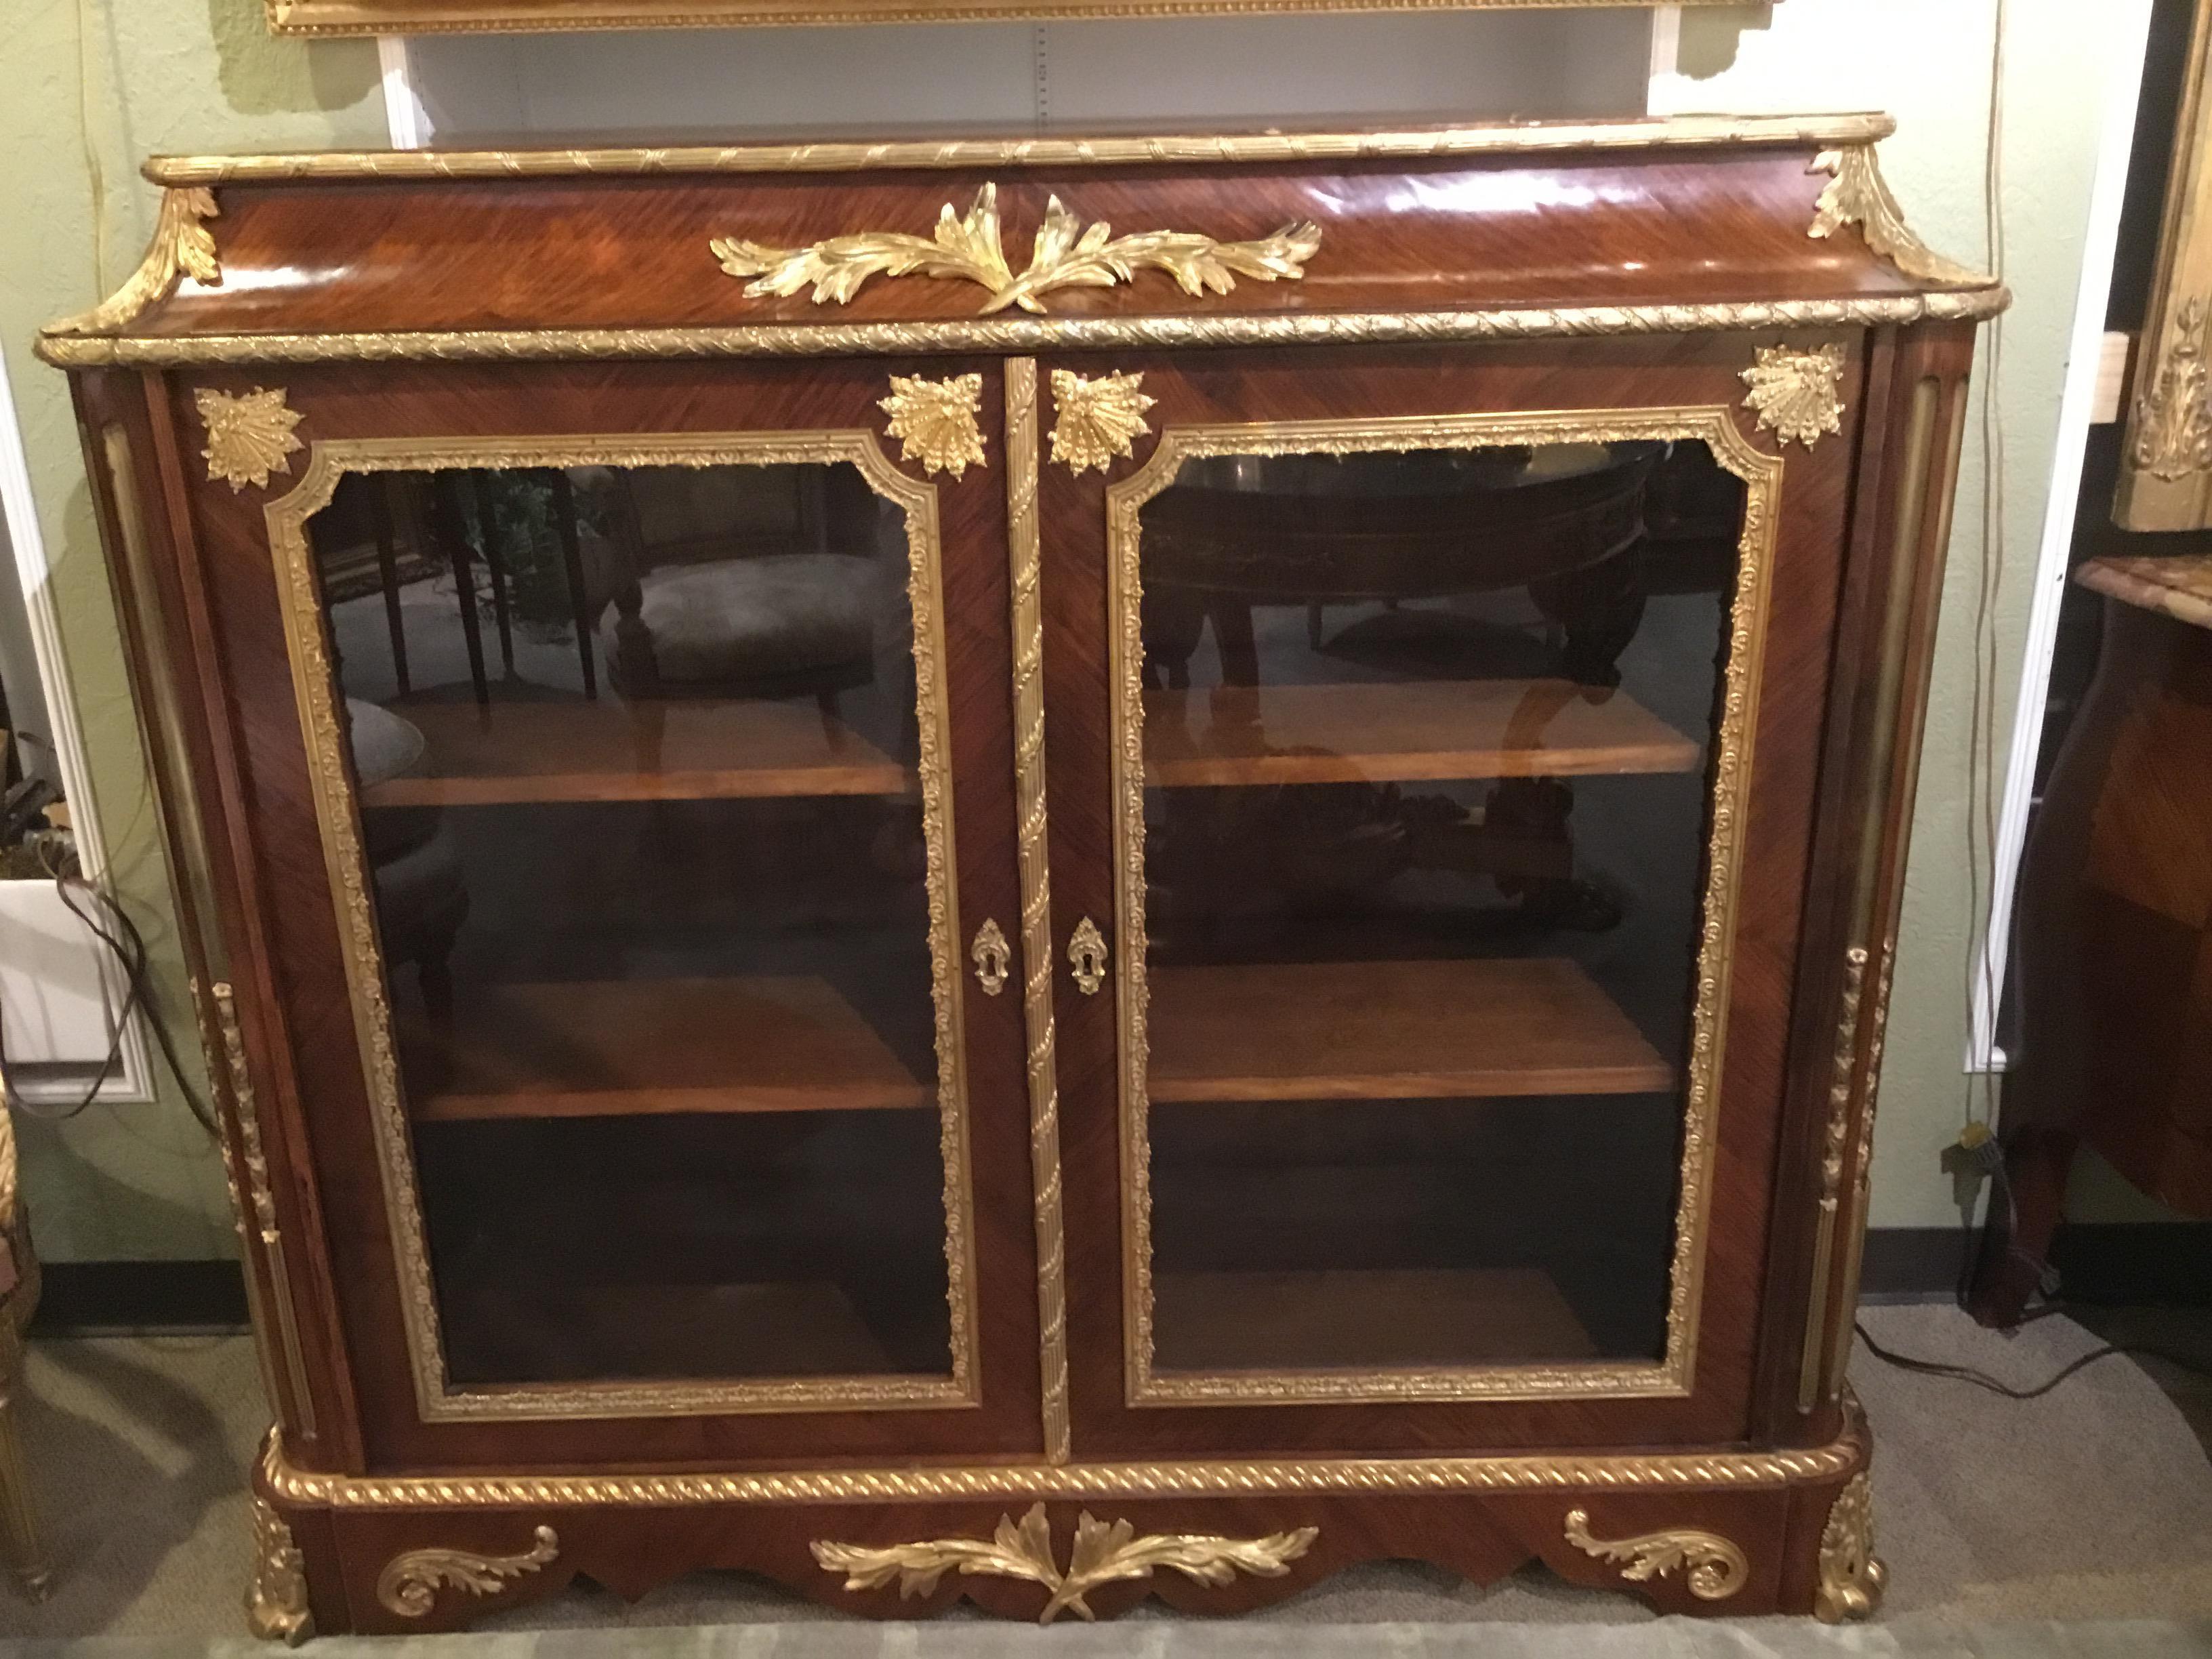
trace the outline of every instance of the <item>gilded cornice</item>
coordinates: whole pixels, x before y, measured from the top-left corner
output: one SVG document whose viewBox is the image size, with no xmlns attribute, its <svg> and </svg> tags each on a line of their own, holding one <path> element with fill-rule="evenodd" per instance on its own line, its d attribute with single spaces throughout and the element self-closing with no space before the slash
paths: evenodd
<svg viewBox="0 0 2212 1659">
<path fill-rule="evenodd" d="M 665 176 L 708 173 L 1091 167 L 1139 165 L 1250 165 L 1554 153 L 1560 150 L 1666 149 L 1729 145 L 1836 149 L 1871 144 L 1894 131 L 1894 121 L 1884 114 L 1862 112 L 1808 117 L 1688 117 L 1659 120 L 1539 123 L 1382 131 L 905 140 L 641 148 L 374 151 L 155 156 L 142 169 L 149 181 L 168 186 L 359 179 L 495 179 L 561 176 Z"/>
<path fill-rule="evenodd" d="M 576 330 L 420 331 L 131 337 L 41 334 L 34 348 L 43 361 L 64 368 L 410 361 L 532 362 L 604 359 L 897 355 L 973 352 L 1026 354 L 1049 350 L 1393 343 L 1423 343 L 1487 339 L 1895 326 L 1925 321 L 1982 321 L 2011 302 L 2008 289 L 1995 284 L 1983 289 L 1856 299 L 1417 313 L 1174 314 L 1127 318 L 982 316 L 939 321 Z"/>
</svg>

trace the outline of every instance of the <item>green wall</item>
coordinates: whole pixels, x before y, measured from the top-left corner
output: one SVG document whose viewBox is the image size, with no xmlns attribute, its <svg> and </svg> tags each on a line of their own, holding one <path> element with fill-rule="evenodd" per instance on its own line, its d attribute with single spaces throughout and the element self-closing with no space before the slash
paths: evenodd
<svg viewBox="0 0 2212 1659">
<path fill-rule="evenodd" d="M 138 161 L 149 151 L 377 145 L 386 141 L 373 43 L 278 44 L 264 33 L 259 0 L 16 0 L 8 9 L 4 94 L 0 94 L 0 339 L 26 445 L 63 644 L 118 894 L 145 933 L 154 958 L 152 1002 L 175 1036 L 196 1088 L 203 1086 L 157 830 L 64 376 L 33 359 L 29 343 L 40 324 L 103 299 L 137 264 L 151 228 L 155 192 L 137 176 Z M 229 1253 L 234 1241 L 218 1160 L 156 1060 L 158 1097 L 151 1103 L 98 1105 L 66 1126 L 21 1121 L 25 1188 L 35 1206 L 39 1247 L 49 1260 L 201 1257 Z"/>
<path fill-rule="evenodd" d="M 2001 795 L 2086 238 L 2089 200 L 2112 69 L 2129 44 L 2112 19 L 2073 0 L 2008 0 L 2002 97 L 2004 269 L 2015 303 L 2002 321 L 2002 363 L 1990 425 L 2002 433 L 2002 473 L 1991 475 L 1978 416 L 1968 436 L 1944 594 L 1888 1033 L 1873 1177 L 1872 1221 L 1877 1226 L 1936 1226 L 1960 1220 L 1960 1197 L 1940 1161 L 1972 1109 L 1987 1113 L 1990 1091 L 1974 1091 L 1964 1072 L 1971 978 L 1989 904 L 1986 830 L 1970 802 L 1969 771 L 1993 763 Z M 1893 113 L 1899 131 L 1881 148 L 1885 173 L 1923 239 L 1954 258 L 1989 264 L 1985 182 L 1994 0 L 1788 0 L 1784 3 L 1684 14 L 1679 107 L 1750 112 L 1873 107 Z M 2084 1219 L 2149 1219 L 2162 1213 L 2094 1159 L 2084 1158 L 2069 1208 Z M 1987 330 L 1975 371 L 1978 392 L 1992 386 Z M 1978 641 L 1981 678 L 1995 690 L 1976 724 Z"/>
</svg>

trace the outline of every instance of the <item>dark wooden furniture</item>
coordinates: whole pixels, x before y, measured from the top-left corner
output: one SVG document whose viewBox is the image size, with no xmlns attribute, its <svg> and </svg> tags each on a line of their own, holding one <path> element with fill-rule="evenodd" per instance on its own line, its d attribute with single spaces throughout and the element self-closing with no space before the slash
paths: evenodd
<svg viewBox="0 0 2212 1659">
<path fill-rule="evenodd" d="M 2023 866 L 2019 930 L 2021 1046 L 2008 1073 L 2001 1127 L 2007 1178 L 1984 1234 L 1972 1306 L 1986 1323 L 2014 1324 L 2039 1286 L 2078 1149 L 2093 1147 L 2142 1191 L 2185 1214 L 2212 1219 L 2212 559 L 2156 556 L 2093 558 L 2075 579 L 2105 596 L 2105 628 L 2095 678 L 2058 753 Z"/>
<path fill-rule="evenodd" d="M 1192 1611 L 1249 1608 L 1360 1559 L 1417 1556 L 1487 1579 L 1530 1559 L 1674 1610 L 1864 1614 L 1876 1601 L 1864 1425 L 1844 1386 L 1885 1004 L 1972 330 L 2004 294 L 1914 240 L 1874 167 L 1879 117 L 1368 134 L 156 161 L 161 229 L 144 270 L 112 302 L 40 338 L 72 378 L 149 721 L 238 1183 L 275 1426 L 258 1474 L 259 1629 L 436 1629 L 585 1576 L 630 1595 L 696 1566 L 744 1566 L 853 1611 L 1109 1614 L 1152 1593 Z M 784 468 L 820 487 L 834 582 L 798 592 L 760 572 L 662 614 L 765 644 L 712 681 L 592 697 L 579 647 L 630 613 L 569 580 L 612 540 L 591 471 L 725 483 Z M 484 684 L 435 560 L 403 569 L 404 676 L 388 586 L 331 580 L 347 553 L 320 515 L 347 477 L 467 471 L 541 483 L 503 559 L 517 673 L 441 705 L 406 687 Z M 469 902 L 436 997 L 392 971 L 363 838 L 433 810 L 457 849 Z M 403 704 L 424 746 L 410 769 L 362 779 L 338 699 Z M 854 661 L 833 705 L 771 671 L 816 635 Z"/>
</svg>

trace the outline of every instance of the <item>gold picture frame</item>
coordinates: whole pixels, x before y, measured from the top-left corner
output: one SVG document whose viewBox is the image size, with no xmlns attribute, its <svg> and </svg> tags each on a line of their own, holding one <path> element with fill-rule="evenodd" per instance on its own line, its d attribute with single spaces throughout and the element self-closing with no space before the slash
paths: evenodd
<svg viewBox="0 0 2212 1659">
<path fill-rule="evenodd" d="M 890 23 L 1245 14 L 1653 7 L 1671 3 L 1699 6 L 1734 3 L 1736 0 L 264 0 L 267 27 L 273 35 L 304 37 L 461 33 L 510 33 L 754 26 Z"/>
<path fill-rule="evenodd" d="M 2212 529 L 2212 367 L 2206 362 L 2208 313 L 2212 314 L 2212 118 L 2208 118 L 2207 67 L 2212 61 L 2212 0 L 2197 0 L 2178 112 L 2152 287 L 2136 349 L 2113 513 L 2115 525 L 2131 532 Z"/>
</svg>

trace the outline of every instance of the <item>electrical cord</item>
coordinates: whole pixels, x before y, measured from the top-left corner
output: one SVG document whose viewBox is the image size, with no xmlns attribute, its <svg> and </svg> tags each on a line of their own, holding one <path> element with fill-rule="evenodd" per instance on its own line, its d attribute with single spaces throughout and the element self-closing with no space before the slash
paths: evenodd
<svg viewBox="0 0 2212 1659">
<path fill-rule="evenodd" d="M 153 1009 L 145 994 L 144 981 L 149 953 L 140 929 L 120 905 L 82 877 L 56 876 L 58 892 L 65 906 L 109 948 L 124 968 L 129 981 L 125 1001 L 125 1018 L 131 1006 L 142 1008 L 161 1055 L 191 1113 L 211 1139 L 221 1139 L 221 1131 L 209 1104 L 200 1099 L 188 1079 L 167 1024 Z M 112 915 L 128 945 L 101 927 L 94 916 L 78 903 L 72 893 L 85 894 L 106 914 Z M 117 1042 L 119 1045 L 121 1024 L 118 1020 Z"/>
<path fill-rule="evenodd" d="M 2212 1369 L 2202 1361 L 2184 1358 L 2170 1351 L 2148 1345 L 2109 1343 L 2075 1358 L 2042 1382 L 2028 1388 L 2016 1388 L 1973 1367 L 1927 1359 L 1890 1350 L 1873 1337 L 1863 1322 L 1854 1322 L 1856 1335 L 1878 1360 L 1908 1372 L 1966 1382 L 2012 1400 L 2024 1401 L 2045 1396 L 2094 1363 L 2119 1355 L 2152 1358 L 2199 1376 L 2212 1375 Z M 2051 1304 L 2027 1316 L 2028 1320 L 2064 1313 L 2064 1308 Z"/>
<path fill-rule="evenodd" d="M 111 934 L 91 921 L 69 895 L 66 875 L 53 864 L 47 848 L 41 847 L 40 856 L 64 904 L 80 918 L 121 962 L 126 979 L 124 1003 L 111 1024 L 111 1042 L 99 1067 L 82 1097 L 64 1106 L 52 1108 L 36 1104 L 18 1092 L 0 1072 L 0 1096 L 8 1106 L 33 1118 L 52 1122 L 64 1122 L 79 1116 L 93 1104 L 120 1060 L 123 1034 L 140 1000 L 143 955 L 134 961 Z"/>
<path fill-rule="evenodd" d="M 142 933 L 127 912 L 94 884 L 54 862 L 51 847 L 41 847 L 40 858 L 62 902 L 110 952 L 124 972 L 126 991 L 113 1022 L 110 1044 L 90 1084 L 78 1099 L 58 1109 L 37 1105 L 20 1095 L 0 1071 L 0 1101 L 33 1118 L 56 1122 L 69 1121 L 88 1109 L 119 1064 L 124 1033 L 134 1012 L 143 1009 L 164 1060 L 193 1117 L 211 1139 L 221 1139 L 216 1118 L 188 1079 L 167 1027 L 152 1008 L 145 992 L 149 952 Z"/>
</svg>

